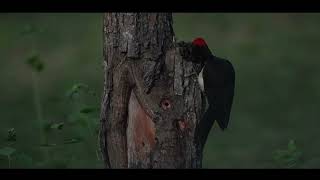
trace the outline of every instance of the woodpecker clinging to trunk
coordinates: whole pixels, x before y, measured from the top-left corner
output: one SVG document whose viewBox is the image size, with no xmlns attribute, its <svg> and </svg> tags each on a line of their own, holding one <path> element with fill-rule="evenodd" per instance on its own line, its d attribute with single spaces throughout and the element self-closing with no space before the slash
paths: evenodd
<svg viewBox="0 0 320 180">
<path fill-rule="evenodd" d="M 211 52 L 205 41 L 201 38 L 196 38 L 192 43 L 192 50 L 191 48 L 192 57 L 198 62 L 202 63 L 203 67 L 198 77 L 198 81 L 201 89 L 205 94 L 207 98 L 209 106 L 202 119 L 199 124 L 199 128 L 202 132 L 198 132 L 202 143 L 205 143 L 207 137 L 214 122 L 217 121 L 219 127 L 223 130 L 227 128 L 231 111 L 233 101 L 235 81 L 235 72 L 232 64 L 228 60 L 214 56 Z"/>
</svg>

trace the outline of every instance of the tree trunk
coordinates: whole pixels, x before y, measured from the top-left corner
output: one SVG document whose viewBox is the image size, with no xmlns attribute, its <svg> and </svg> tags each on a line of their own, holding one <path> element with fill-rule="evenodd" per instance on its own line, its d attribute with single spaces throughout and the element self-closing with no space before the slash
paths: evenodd
<svg viewBox="0 0 320 180">
<path fill-rule="evenodd" d="M 199 143 L 197 132 L 197 127 L 206 108 L 206 101 L 197 82 L 197 76 L 201 69 L 201 65 L 192 62 L 190 55 L 190 43 L 176 43 L 172 26 L 172 13 L 105 13 L 104 18 L 104 70 L 105 74 L 103 100 L 102 98 L 100 141 L 105 164 L 107 168 L 201 168 L 203 145 Z"/>
</svg>

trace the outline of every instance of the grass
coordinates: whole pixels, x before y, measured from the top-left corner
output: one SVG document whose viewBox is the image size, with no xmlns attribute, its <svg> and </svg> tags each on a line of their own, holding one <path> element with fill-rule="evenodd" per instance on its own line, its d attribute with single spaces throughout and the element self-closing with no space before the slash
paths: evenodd
<svg viewBox="0 0 320 180">
<path fill-rule="evenodd" d="M 316 168 L 320 166 L 320 143 L 317 139 L 320 98 L 320 85 L 318 81 L 319 52 L 318 50 L 320 25 L 318 21 L 320 14 L 252 13 L 209 13 L 189 14 L 175 13 L 174 18 L 174 27 L 178 40 L 190 41 L 195 37 L 204 37 L 215 54 L 227 58 L 234 64 L 236 71 L 236 93 L 229 130 L 222 132 L 214 126 L 206 145 L 203 164 L 207 168 L 276 168 L 287 167 L 285 162 L 297 162 L 291 168 Z M 0 106 L 0 151 L 7 146 L 16 150 L 10 157 L 10 168 L 102 168 L 103 164 L 97 153 L 97 135 L 95 128 L 98 122 L 98 113 L 94 109 L 100 105 L 99 98 L 103 90 L 102 53 L 102 14 L 54 13 L 0 14 L 0 74 L 1 87 Z M 38 118 L 35 112 L 32 79 L 29 68 L 25 63 L 26 59 L 34 54 L 34 48 L 45 68 L 38 75 L 40 79 L 37 90 L 41 89 L 40 93 L 42 118 Z M 41 123 L 36 119 L 44 119 L 50 130 L 47 132 L 49 147 L 40 147 L 41 142 L 37 128 Z M 97 95 L 95 96 L 82 89 L 72 102 L 66 95 L 75 89 L 81 83 Z M 0 168 L 9 168 L 8 156 L 0 155 Z M 302 154 L 289 153 L 288 143 L 294 140 L 295 148 Z M 44 148 L 50 152 L 50 161 L 44 162 L 41 153 Z M 14 127 L 15 140 L 8 141 L 8 135 Z"/>
</svg>

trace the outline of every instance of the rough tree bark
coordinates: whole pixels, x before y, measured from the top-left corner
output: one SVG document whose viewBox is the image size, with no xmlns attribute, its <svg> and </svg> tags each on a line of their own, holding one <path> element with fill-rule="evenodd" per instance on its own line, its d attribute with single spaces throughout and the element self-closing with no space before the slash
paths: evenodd
<svg viewBox="0 0 320 180">
<path fill-rule="evenodd" d="M 175 37 L 172 25 L 172 13 L 105 13 L 104 18 L 104 70 L 105 74 L 104 81 L 104 90 L 101 108 L 101 119 L 100 144 L 106 168 L 201 168 L 203 145 L 198 142 L 197 127 L 206 108 L 206 101 L 197 82 L 197 75 L 201 69 L 201 65 L 193 63 L 190 53 L 190 43 L 174 42 Z"/>
</svg>

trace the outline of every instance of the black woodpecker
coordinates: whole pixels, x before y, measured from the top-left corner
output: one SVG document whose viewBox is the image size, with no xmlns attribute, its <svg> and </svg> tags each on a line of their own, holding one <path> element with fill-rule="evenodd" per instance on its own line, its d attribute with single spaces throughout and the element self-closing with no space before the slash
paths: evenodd
<svg viewBox="0 0 320 180">
<path fill-rule="evenodd" d="M 202 64 L 203 67 L 198 77 L 198 81 L 201 89 L 206 96 L 209 106 L 203 117 L 200 122 L 198 129 L 200 130 L 198 135 L 202 144 L 204 144 L 210 131 L 212 127 L 214 122 L 216 121 L 221 129 L 224 130 L 228 127 L 229 120 L 233 101 L 235 84 L 235 72 L 232 64 L 228 60 L 214 56 L 211 52 L 209 48 L 203 38 L 197 38 L 192 42 L 191 49 L 192 57 Z"/>
</svg>

